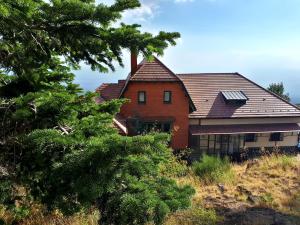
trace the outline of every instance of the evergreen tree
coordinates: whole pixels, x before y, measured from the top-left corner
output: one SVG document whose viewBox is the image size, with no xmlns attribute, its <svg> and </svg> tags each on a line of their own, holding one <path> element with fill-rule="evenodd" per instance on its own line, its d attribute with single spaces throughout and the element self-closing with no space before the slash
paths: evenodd
<svg viewBox="0 0 300 225">
<path fill-rule="evenodd" d="M 78 85 L 73 84 L 74 76 L 70 69 L 79 69 L 79 63 L 83 62 L 100 71 L 114 70 L 113 62 L 117 61 L 122 66 L 122 49 L 139 51 L 147 57 L 154 53 L 161 54 L 169 44 L 175 44 L 175 38 L 179 37 L 178 33 L 161 32 L 156 36 L 140 32 L 138 25 L 127 25 L 113 26 L 121 16 L 122 11 L 140 6 L 137 0 L 118 0 L 112 5 L 97 4 L 91 0 L 54 0 L 50 1 L 34 0 L 0 0 L 0 95 L 1 99 L 0 114 L 1 127 L 0 146 L 1 150 L 0 163 L 14 169 L 9 178 L 0 178 L 1 194 L 0 199 L 5 205 L 12 201 L 7 193 L 12 192 L 12 183 L 26 187 L 32 197 L 52 209 L 57 209 L 70 214 L 96 205 L 101 212 L 101 224 L 143 224 L 150 221 L 160 225 L 168 212 L 188 207 L 193 190 L 188 186 L 179 187 L 171 178 L 161 173 L 160 168 L 172 159 L 171 151 L 167 146 L 169 136 L 165 134 L 150 134 L 145 136 L 125 137 L 119 135 L 113 125 L 112 120 L 125 100 L 115 100 L 99 105 L 94 102 L 96 94 L 90 93 L 84 94 Z"/>
<path fill-rule="evenodd" d="M 290 101 L 290 98 L 288 93 L 285 93 L 285 89 L 283 83 L 281 82 L 279 83 L 274 83 L 270 84 L 268 88 L 267 89 L 272 92 L 276 94 L 284 99 L 288 101 Z"/>
</svg>

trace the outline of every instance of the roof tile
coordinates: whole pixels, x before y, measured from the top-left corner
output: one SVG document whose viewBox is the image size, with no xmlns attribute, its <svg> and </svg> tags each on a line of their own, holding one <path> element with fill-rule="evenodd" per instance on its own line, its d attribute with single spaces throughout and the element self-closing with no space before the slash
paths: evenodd
<svg viewBox="0 0 300 225">
<path fill-rule="evenodd" d="M 124 80 L 119 80 L 118 83 L 104 83 L 97 88 L 96 91 L 96 92 L 100 93 L 100 97 L 101 96 L 97 101 L 100 103 L 104 101 L 115 99 L 118 99 L 122 90 L 124 86 L 126 81 Z"/>
<path fill-rule="evenodd" d="M 206 73 L 202 74 L 176 74 L 183 82 L 195 105 L 197 110 L 190 114 L 190 118 L 218 118 L 263 117 L 300 116 L 300 111 L 298 108 L 266 90 L 248 79 L 237 73 Z M 238 105 L 226 104 L 221 92 L 224 91 L 235 91 L 240 89 L 249 98 L 245 105 Z"/>
<path fill-rule="evenodd" d="M 162 63 L 156 58 L 154 56 L 154 60 L 151 61 L 143 60 L 139 66 L 139 68 L 136 73 L 132 76 L 130 78 L 131 81 L 180 81 L 175 74 Z"/>
</svg>

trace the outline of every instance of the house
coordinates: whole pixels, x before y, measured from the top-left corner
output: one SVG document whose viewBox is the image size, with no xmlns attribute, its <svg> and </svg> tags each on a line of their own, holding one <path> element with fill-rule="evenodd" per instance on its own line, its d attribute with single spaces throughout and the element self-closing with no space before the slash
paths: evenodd
<svg viewBox="0 0 300 225">
<path fill-rule="evenodd" d="M 99 102 L 105 101 L 117 98 L 125 98 L 130 99 L 129 103 L 123 105 L 119 114 L 114 120 L 121 133 L 128 135 L 137 135 L 154 129 L 172 133 L 171 145 L 173 149 L 182 149 L 188 147 L 193 149 L 192 157 L 198 158 L 202 153 L 224 155 L 235 155 L 244 152 L 251 154 L 256 154 L 263 151 L 271 151 L 275 149 L 283 151 L 295 151 L 299 141 L 300 121 L 300 109 L 292 104 L 265 89 L 238 73 L 209 73 L 187 74 L 176 74 L 155 57 L 152 61 L 143 60 L 139 65 L 134 53 L 131 57 L 131 71 L 126 80 L 119 80 L 118 83 L 102 84 L 96 91 L 100 93 Z"/>
</svg>

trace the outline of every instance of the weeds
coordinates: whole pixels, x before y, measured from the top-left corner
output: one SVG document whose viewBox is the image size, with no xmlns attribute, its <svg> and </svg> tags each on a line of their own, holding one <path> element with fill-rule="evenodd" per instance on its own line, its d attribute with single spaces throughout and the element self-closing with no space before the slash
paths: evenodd
<svg viewBox="0 0 300 225">
<path fill-rule="evenodd" d="M 205 209 L 201 207 L 197 208 L 187 209 L 189 210 L 180 211 L 170 215 L 167 219 L 165 223 L 165 225 L 213 225 L 218 224 L 218 223 L 221 219 L 216 213 L 213 209 Z"/>
<path fill-rule="evenodd" d="M 267 170 L 271 168 L 277 169 L 277 168 L 281 169 L 285 171 L 290 168 L 296 167 L 297 162 L 294 156 L 282 155 L 277 155 L 273 154 L 273 155 L 267 157 L 263 157 L 260 161 L 262 162 L 261 168 L 265 170 Z"/>
<path fill-rule="evenodd" d="M 261 201 L 261 205 L 265 207 L 274 207 L 279 206 L 276 203 L 276 202 L 272 194 L 270 193 L 264 193 L 261 197 L 260 195 Z"/>
<path fill-rule="evenodd" d="M 193 163 L 192 168 L 196 175 L 207 184 L 219 182 L 227 183 L 231 183 L 234 179 L 234 174 L 232 170 L 231 169 L 231 165 L 228 158 L 221 159 L 221 158 L 213 156 L 203 155 L 201 161 Z"/>
</svg>

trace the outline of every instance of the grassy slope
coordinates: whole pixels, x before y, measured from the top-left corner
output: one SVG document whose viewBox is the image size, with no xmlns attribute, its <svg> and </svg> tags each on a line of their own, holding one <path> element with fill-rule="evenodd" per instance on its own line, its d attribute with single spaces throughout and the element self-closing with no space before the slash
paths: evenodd
<svg viewBox="0 0 300 225">
<path fill-rule="evenodd" d="M 190 184 L 197 190 L 193 200 L 194 207 L 199 207 L 199 205 L 205 208 L 213 208 L 217 209 L 219 215 L 226 215 L 231 212 L 236 212 L 243 211 L 251 207 L 262 207 L 290 215 L 300 216 L 300 157 L 280 156 L 281 157 L 272 156 L 261 158 L 252 162 L 246 162 L 242 164 L 232 164 L 232 170 L 234 174 L 234 179 L 224 180 L 222 184 L 215 183 L 207 184 L 207 182 L 202 181 L 191 171 L 188 176 L 179 178 L 178 182 L 182 184 Z"/>
<path fill-rule="evenodd" d="M 194 174 L 191 168 L 187 169 L 175 168 L 182 175 L 176 178 L 179 184 L 190 184 L 195 188 L 196 192 L 191 209 L 171 214 L 166 220 L 165 225 L 206 225 L 219 224 L 227 214 L 229 212 L 239 212 L 252 207 L 265 207 L 290 215 L 294 215 L 300 217 L 300 157 L 289 157 L 285 156 L 281 157 L 272 156 L 262 158 L 253 162 L 246 162 L 242 164 L 233 164 L 231 167 L 230 179 L 224 179 L 219 183 L 213 182 L 209 184 Z M 46 216 L 43 215 L 42 210 L 36 208 L 33 212 L 21 225 L 36 225 L 40 224 L 53 225 L 83 225 L 97 225 L 98 214 L 92 213 L 89 215 L 79 214 L 72 217 L 64 217 L 57 213 Z M 12 219 L 12 215 L 0 209 L 0 218 L 4 219 L 8 222 Z M 252 198 L 248 199 L 251 194 Z"/>
</svg>

